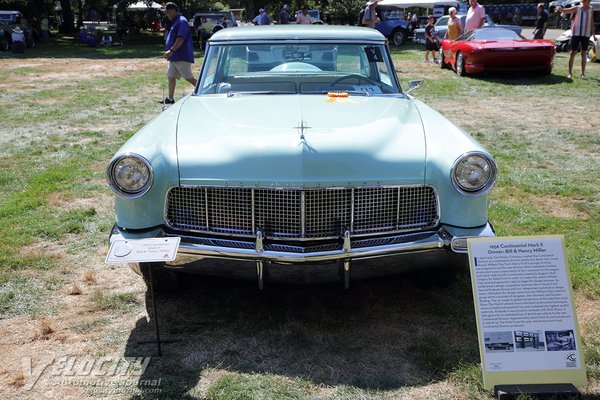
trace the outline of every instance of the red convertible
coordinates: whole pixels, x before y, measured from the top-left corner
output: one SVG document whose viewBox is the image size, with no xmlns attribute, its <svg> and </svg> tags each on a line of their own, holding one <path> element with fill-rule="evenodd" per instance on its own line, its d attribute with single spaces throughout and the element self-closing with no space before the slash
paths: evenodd
<svg viewBox="0 0 600 400">
<path fill-rule="evenodd" d="M 545 40 L 528 40 L 513 31 L 502 28 L 487 28 L 471 31 L 462 35 L 455 40 L 442 40 L 440 47 L 440 63 L 441 68 L 452 66 L 460 76 L 484 72 L 517 71 L 539 71 L 543 74 L 550 74 L 552 70 L 555 47 L 552 42 Z"/>
</svg>

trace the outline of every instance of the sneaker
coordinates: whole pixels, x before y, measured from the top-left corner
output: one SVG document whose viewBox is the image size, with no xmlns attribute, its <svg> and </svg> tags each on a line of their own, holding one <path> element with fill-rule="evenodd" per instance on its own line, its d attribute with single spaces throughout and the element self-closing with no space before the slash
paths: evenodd
<svg viewBox="0 0 600 400">
<path fill-rule="evenodd" d="M 176 101 L 172 98 L 167 97 L 163 100 L 159 102 L 161 103 L 168 104 L 174 104 L 175 102 Z"/>
<path fill-rule="evenodd" d="M 572 79 L 572 74 L 568 74 L 567 79 Z"/>
<path fill-rule="evenodd" d="M 434 59 L 433 63 L 434 62 L 436 64 L 438 64 L 438 62 L 439 64 L 438 59 Z"/>
<path fill-rule="evenodd" d="M 585 80 L 588 78 L 584 75 L 586 74 L 582 74 L 580 77 L 581 79 Z"/>
</svg>

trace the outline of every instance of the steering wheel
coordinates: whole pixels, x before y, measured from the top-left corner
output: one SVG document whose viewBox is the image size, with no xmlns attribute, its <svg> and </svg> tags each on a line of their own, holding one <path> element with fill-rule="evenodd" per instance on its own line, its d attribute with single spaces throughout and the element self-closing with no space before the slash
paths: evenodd
<svg viewBox="0 0 600 400">
<path fill-rule="evenodd" d="M 329 85 L 332 86 L 332 87 L 345 80 L 347 80 L 353 78 L 357 79 L 359 85 L 361 81 L 374 85 L 378 87 L 381 87 L 379 83 L 369 78 L 359 74 L 351 74 L 337 79 Z"/>
</svg>

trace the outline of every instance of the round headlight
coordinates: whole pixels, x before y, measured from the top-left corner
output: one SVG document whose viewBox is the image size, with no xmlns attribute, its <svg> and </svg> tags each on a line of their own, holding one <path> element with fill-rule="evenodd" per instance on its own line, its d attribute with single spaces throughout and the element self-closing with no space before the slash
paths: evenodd
<svg viewBox="0 0 600 400">
<path fill-rule="evenodd" d="M 485 193 L 491 189 L 495 182 L 497 171 L 495 163 L 491 157 L 484 153 L 467 153 L 458 158 L 455 162 L 452 168 L 452 180 L 453 184 L 458 191 L 467 195 L 480 195 Z"/>
<path fill-rule="evenodd" d="M 126 197 L 133 198 L 142 196 L 149 190 L 152 185 L 153 177 L 153 173 L 150 165 L 147 160 L 140 156 L 135 154 L 128 154 L 116 158 L 110 163 L 107 169 L 107 178 L 109 185 L 114 192 L 121 196 Z"/>
</svg>

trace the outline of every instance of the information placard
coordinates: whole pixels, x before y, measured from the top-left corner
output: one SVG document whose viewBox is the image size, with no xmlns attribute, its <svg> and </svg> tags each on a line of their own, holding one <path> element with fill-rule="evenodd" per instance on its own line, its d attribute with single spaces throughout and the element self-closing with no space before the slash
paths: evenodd
<svg viewBox="0 0 600 400">
<path fill-rule="evenodd" d="M 564 237 L 560 236 L 535 236 L 531 237 L 505 237 L 468 239 L 468 246 L 483 375 L 484 387 L 491 390 L 497 385 L 516 384 L 568 383 L 583 387 L 587 381 L 569 273 L 565 255 Z"/>
<path fill-rule="evenodd" d="M 150 262 L 173 261 L 176 257 L 178 248 L 180 241 L 180 237 L 167 237 L 165 238 L 154 238 L 130 240 L 115 240 L 111 245 L 107 256 L 105 262 L 110 263 L 143 262 Z"/>
</svg>

